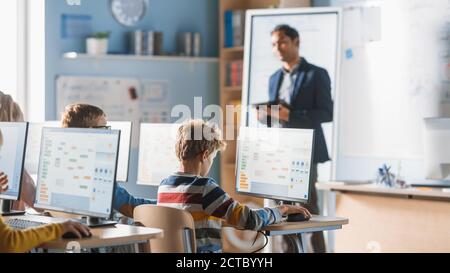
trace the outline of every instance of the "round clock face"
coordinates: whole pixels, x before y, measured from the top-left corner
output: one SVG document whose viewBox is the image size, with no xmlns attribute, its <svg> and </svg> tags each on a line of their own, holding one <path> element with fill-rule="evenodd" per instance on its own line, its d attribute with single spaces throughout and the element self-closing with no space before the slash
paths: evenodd
<svg viewBox="0 0 450 273">
<path fill-rule="evenodd" d="M 110 0 L 111 10 L 116 20 L 120 23 L 126 26 L 133 26 L 137 24 L 141 20 L 145 14 L 147 10 L 147 4 L 148 6 L 147 0 Z"/>
</svg>

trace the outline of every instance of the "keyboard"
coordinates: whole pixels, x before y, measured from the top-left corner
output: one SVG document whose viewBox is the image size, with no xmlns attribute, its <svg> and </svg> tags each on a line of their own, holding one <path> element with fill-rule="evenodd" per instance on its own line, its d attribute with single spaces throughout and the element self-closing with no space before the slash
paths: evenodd
<svg viewBox="0 0 450 273">
<path fill-rule="evenodd" d="M 21 219 L 10 219 L 6 221 L 6 224 L 10 226 L 11 228 L 21 230 L 42 226 L 47 224 L 45 223 L 32 221 Z"/>
</svg>

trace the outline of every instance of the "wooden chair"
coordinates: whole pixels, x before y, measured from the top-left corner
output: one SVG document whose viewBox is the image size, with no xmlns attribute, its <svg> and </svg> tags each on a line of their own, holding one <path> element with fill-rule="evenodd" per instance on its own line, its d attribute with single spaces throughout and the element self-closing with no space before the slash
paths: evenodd
<svg viewBox="0 0 450 273">
<path fill-rule="evenodd" d="M 161 239 L 156 239 L 151 241 L 151 253 L 196 253 L 195 229 L 193 217 L 189 212 L 179 209 L 167 207 L 151 205 L 142 205 L 134 208 L 134 219 L 136 223 L 146 227 L 158 228 L 164 230 L 164 237 Z"/>
</svg>

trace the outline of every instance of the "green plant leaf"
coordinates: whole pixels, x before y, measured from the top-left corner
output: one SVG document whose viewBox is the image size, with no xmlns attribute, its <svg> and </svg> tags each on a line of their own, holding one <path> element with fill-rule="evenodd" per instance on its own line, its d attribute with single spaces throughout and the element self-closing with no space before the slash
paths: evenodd
<svg viewBox="0 0 450 273">
<path fill-rule="evenodd" d="M 91 38 L 102 39 L 106 39 L 110 37 L 111 32 L 96 32 L 90 35 Z"/>
</svg>

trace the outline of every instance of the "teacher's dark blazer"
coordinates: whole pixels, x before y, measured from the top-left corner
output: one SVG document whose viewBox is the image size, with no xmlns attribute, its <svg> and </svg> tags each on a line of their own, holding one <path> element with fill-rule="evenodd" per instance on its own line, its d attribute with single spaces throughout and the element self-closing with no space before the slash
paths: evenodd
<svg viewBox="0 0 450 273">
<path fill-rule="evenodd" d="M 324 135 L 321 124 L 333 121 L 333 103 L 331 93 L 331 82 L 328 73 L 325 69 L 315 66 L 307 62 L 306 59 L 302 58 L 300 66 L 296 73 L 298 73 L 293 93 L 291 99 L 291 112 L 289 122 L 281 122 L 282 128 L 290 128 L 315 129 L 314 163 L 322 163 L 330 160 Z M 279 94 L 283 76 L 281 68 L 271 76 L 269 84 L 269 93 L 270 101 L 278 101 Z"/>
</svg>

